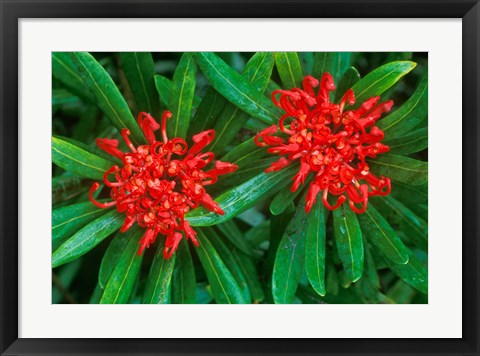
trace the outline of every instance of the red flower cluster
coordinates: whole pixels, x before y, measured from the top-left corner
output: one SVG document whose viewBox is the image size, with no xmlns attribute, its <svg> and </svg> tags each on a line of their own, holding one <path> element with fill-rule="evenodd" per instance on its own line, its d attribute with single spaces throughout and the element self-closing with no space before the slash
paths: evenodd
<svg viewBox="0 0 480 356">
<path fill-rule="evenodd" d="M 270 146 L 267 152 L 280 155 L 280 159 L 269 167 L 266 172 L 281 170 L 295 160 L 300 160 L 300 171 L 294 176 L 291 191 L 295 192 L 304 181 L 309 173 L 313 173 L 313 180 L 307 193 L 306 204 L 306 212 L 310 211 L 319 192 L 323 191 L 322 199 L 325 206 L 332 211 L 337 208 L 348 198 L 351 209 L 357 213 L 363 213 L 366 209 L 369 196 L 390 194 L 390 178 L 382 177 L 378 178 L 369 171 L 369 165 L 364 161 L 366 157 L 375 158 L 377 154 L 388 152 L 389 147 L 379 142 L 384 138 L 384 132 L 374 125 L 384 112 L 388 112 L 394 104 L 392 100 L 380 103 L 378 96 L 367 100 L 356 110 L 345 111 L 345 106 L 355 104 L 354 92 L 349 89 L 338 104 L 330 102 L 329 92 L 335 89 L 332 76 L 328 73 L 324 73 L 320 82 L 309 75 L 303 79 L 303 89 L 277 90 L 272 93 L 272 99 L 275 105 L 287 112 L 280 118 L 278 126 L 274 125 L 263 130 L 255 136 L 255 143 L 260 146 Z M 332 207 L 327 200 L 329 193 L 338 197 L 337 201 Z M 288 125 L 284 122 L 289 118 L 294 120 Z M 280 136 L 274 136 L 280 129 Z M 319 86 L 318 93 L 313 89 Z"/>
<path fill-rule="evenodd" d="M 201 204 L 210 211 L 220 214 L 224 212 L 205 190 L 204 186 L 214 184 L 220 175 L 234 172 L 238 167 L 234 164 L 216 161 L 213 168 L 207 171 L 202 170 L 215 159 L 213 152 L 199 153 L 202 149 L 214 140 L 215 130 L 208 130 L 193 136 L 194 145 L 189 149 L 185 139 L 179 138 L 168 139 L 166 132 L 166 120 L 172 116 L 168 110 L 163 113 L 161 131 L 163 142 L 157 141 L 154 132 L 161 127 L 152 116 L 143 112 L 138 115 L 138 122 L 149 144 L 135 147 L 129 139 L 130 131 L 124 128 L 121 133 L 131 152 L 124 153 L 118 149 L 119 141 L 114 139 L 97 139 L 97 145 L 106 152 L 122 161 L 123 167 L 113 166 L 105 174 L 103 180 L 106 186 L 111 188 L 110 196 L 114 201 L 106 203 L 101 203 L 95 200 L 92 195 L 100 186 L 96 181 L 90 190 L 90 200 L 98 207 L 105 208 L 115 205 L 118 212 L 125 212 L 126 218 L 120 231 L 125 232 L 136 222 L 147 230 L 140 242 L 139 255 L 153 243 L 159 233 L 167 236 L 164 251 L 164 258 L 171 258 L 183 236 L 182 231 L 197 246 L 196 233 L 183 217 L 189 210 Z"/>
</svg>

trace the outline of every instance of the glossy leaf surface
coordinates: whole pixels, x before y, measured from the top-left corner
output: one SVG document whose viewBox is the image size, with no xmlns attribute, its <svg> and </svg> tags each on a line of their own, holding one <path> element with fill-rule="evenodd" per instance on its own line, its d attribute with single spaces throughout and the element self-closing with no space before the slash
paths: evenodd
<svg viewBox="0 0 480 356">
<path fill-rule="evenodd" d="M 112 162 L 91 153 L 81 148 L 56 137 L 52 137 L 52 162 L 65 170 L 86 178 L 102 181 L 105 173 L 112 166 Z"/>
<path fill-rule="evenodd" d="M 333 220 L 336 244 L 340 258 L 342 262 L 346 275 L 350 281 L 355 282 L 362 276 L 364 260 L 364 252 L 362 234 L 357 218 L 357 214 L 348 206 L 346 204 L 342 204 L 339 208 L 333 211 Z"/>
<path fill-rule="evenodd" d="M 124 215 L 114 210 L 103 215 L 88 224 L 63 243 L 52 255 L 52 266 L 56 267 L 68 262 L 72 261 L 91 250 L 112 233 L 121 227 L 124 219 Z"/>
</svg>

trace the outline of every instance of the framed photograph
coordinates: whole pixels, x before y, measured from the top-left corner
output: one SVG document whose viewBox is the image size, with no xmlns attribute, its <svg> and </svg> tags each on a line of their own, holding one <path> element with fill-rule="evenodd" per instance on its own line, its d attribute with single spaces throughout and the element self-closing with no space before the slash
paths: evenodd
<svg viewBox="0 0 480 356">
<path fill-rule="evenodd" d="M 478 239 L 479 1 L 316 2 L 305 3 L 264 1 L 254 3 L 221 1 L 149 2 L 8 2 L 2 2 L 1 199 L 1 354 L 153 354 L 194 353 L 255 354 L 423 354 L 479 355 L 478 328 Z"/>
</svg>

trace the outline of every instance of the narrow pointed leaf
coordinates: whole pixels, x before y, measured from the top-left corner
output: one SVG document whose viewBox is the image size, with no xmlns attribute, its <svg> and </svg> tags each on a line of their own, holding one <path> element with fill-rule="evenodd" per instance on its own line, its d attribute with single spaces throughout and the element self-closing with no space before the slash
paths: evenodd
<svg viewBox="0 0 480 356">
<path fill-rule="evenodd" d="M 333 77 L 336 84 L 340 77 L 341 78 L 350 65 L 351 57 L 351 52 L 318 52 L 313 55 L 314 57 L 313 76 L 318 79 L 320 79 L 324 72 L 329 72 Z"/>
<path fill-rule="evenodd" d="M 394 182 L 393 181 L 391 195 L 397 199 L 405 204 L 420 204 L 428 202 L 428 183 L 422 185 L 416 186 L 409 185 L 408 183 Z"/>
<path fill-rule="evenodd" d="M 210 149 L 215 152 L 222 152 L 226 147 L 245 124 L 249 118 L 249 115 L 242 111 L 237 107 L 229 103 L 221 113 L 215 126 L 216 133 L 214 142 L 211 143 Z M 272 72 L 274 63 L 273 54 L 269 52 L 258 52 L 249 60 L 244 69 L 242 76 L 250 85 L 260 93 L 263 93 L 267 85 Z"/>
<path fill-rule="evenodd" d="M 133 230 L 137 230 L 137 227 L 133 227 L 125 233 L 118 232 L 112 239 L 102 259 L 99 271 L 98 282 L 100 286 L 104 289 L 108 282 L 111 275 L 128 244 L 131 238 Z"/>
<path fill-rule="evenodd" d="M 228 191 L 221 195 L 215 200 L 224 211 L 224 215 L 220 215 L 209 211 L 204 208 L 198 208 L 186 214 L 186 218 L 192 226 L 207 226 L 221 223 L 232 218 L 256 204 L 259 201 L 266 198 L 280 189 L 289 182 L 294 170 L 299 169 L 294 165 L 277 172 L 267 173 L 263 173 Z"/>
<path fill-rule="evenodd" d="M 389 153 L 399 155 L 409 155 L 413 153 L 420 152 L 428 147 L 428 128 L 423 128 L 417 129 L 406 135 L 396 138 L 385 140 L 382 143 L 390 147 Z"/>
<path fill-rule="evenodd" d="M 387 258 L 396 264 L 406 264 L 409 259 L 410 252 L 408 249 L 399 238 L 393 229 L 378 211 L 377 211 L 370 202 L 367 209 L 364 214 L 359 214 L 358 217 L 362 232 L 368 241 L 373 245 Z"/>
<path fill-rule="evenodd" d="M 416 215 L 416 214 L 394 198 L 390 196 L 384 197 L 378 197 L 378 199 L 375 199 L 375 205 L 383 206 L 388 208 L 399 220 L 401 224 L 402 229 L 401 230 L 414 241 L 422 240 L 426 241 L 428 237 L 428 224 L 422 219 Z"/>
<path fill-rule="evenodd" d="M 234 163 L 240 167 L 246 166 L 253 162 L 257 161 L 262 158 L 268 155 L 268 153 L 264 147 L 260 147 L 256 145 L 253 138 L 251 138 L 237 146 L 221 158 L 222 161 Z"/>
<path fill-rule="evenodd" d="M 234 278 L 242 293 L 244 299 L 246 303 L 251 303 L 252 298 L 251 297 L 246 278 L 235 257 L 232 251 L 231 245 L 227 246 L 222 240 L 218 234 L 211 228 L 205 227 L 203 230 L 206 236 L 213 247 L 217 252 L 223 262 Z"/>
<path fill-rule="evenodd" d="M 99 304 L 101 298 L 104 290 L 102 289 L 98 283 L 97 284 L 94 290 L 91 295 L 89 300 L 89 304 Z"/>
<path fill-rule="evenodd" d="M 199 245 L 196 249 L 197 254 L 210 282 L 215 299 L 218 304 L 242 304 L 246 303 L 241 290 L 231 273 L 227 268 L 215 249 L 201 230 L 197 230 L 198 233 L 197 238 L 199 242 Z"/>
<path fill-rule="evenodd" d="M 247 81 L 242 76 L 236 72 L 212 52 L 199 52 L 195 54 L 195 58 L 200 68 L 214 88 L 233 104 L 252 116 L 257 118 L 269 124 L 274 123 L 281 115 L 280 111 L 275 107 L 271 101 L 249 85 Z"/>
<path fill-rule="evenodd" d="M 234 221 L 235 220 L 230 220 L 216 226 L 232 244 L 241 251 L 249 256 L 254 256 L 255 254 L 253 248 L 245 237 L 243 233 L 238 227 Z"/>
<path fill-rule="evenodd" d="M 259 175 L 267 169 L 274 162 L 278 160 L 278 157 L 269 157 L 257 160 L 253 166 L 251 163 L 244 163 L 243 165 L 239 165 L 239 167 L 234 174 L 221 176 L 213 188 L 215 192 L 219 192 L 223 193 L 241 184 L 245 183 L 249 180 Z"/>
<path fill-rule="evenodd" d="M 154 78 L 155 85 L 160 101 L 163 105 L 165 107 L 169 106 L 169 102 L 170 94 L 172 90 L 172 84 L 171 80 L 163 76 L 159 75 L 155 75 Z"/>
<path fill-rule="evenodd" d="M 225 98 L 218 93 L 213 87 L 211 87 L 207 92 L 202 99 L 198 108 L 190 125 L 188 133 L 188 137 L 192 137 L 193 135 L 208 129 L 214 128 L 216 122 L 220 114 L 225 106 L 228 102 Z"/>
<path fill-rule="evenodd" d="M 105 286 L 103 294 L 100 300 L 100 304 L 124 304 L 128 303 L 130 296 L 132 292 L 139 273 L 143 255 L 138 256 L 139 241 L 145 230 L 141 228 L 133 228 L 125 233 L 125 234 L 129 235 L 127 243 L 116 263 Z"/>
<path fill-rule="evenodd" d="M 335 102 L 339 102 L 342 98 L 348 89 L 351 89 L 355 83 L 357 83 L 360 79 L 360 75 L 356 68 L 352 67 L 350 67 L 341 78 L 338 84 L 337 88 L 335 92 Z"/>
<path fill-rule="evenodd" d="M 156 118 L 160 112 L 158 96 L 156 92 L 154 76 L 155 74 L 154 61 L 150 52 L 120 52 L 120 62 L 135 100 L 137 112 L 145 111 L 151 114 Z"/>
<path fill-rule="evenodd" d="M 85 84 L 82 78 L 79 74 L 72 60 L 67 52 L 52 52 L 52 75 L 63 84 L 67 87 L 70 92 L 90 102 L 93 102 L 93 97 L 87 86 Z"/>
<path fill-rule="evenodd" d="M 107 209 L 101 209 L 97 207 L 90 202 L 86 202 L 84 203 L 80 203 L 59 208 L 52 211 L 52 241 L 55 242 L 71 235 L 77 231 L 86 224 L 98 217 L 107 213 Z"/>
<path fill-rule="evenodd" d="M 402 135 L 407 134 L 413 130 L 416 127 L 426 118 L 428 110 L 428 77 L 426 74 L 411 97 L 399 108 L 387 116 L 377 122 L 377 126 L 385 132 L 385 138 L 394 137 L 398 137 Z"/>
<path fill-rule="evenodd" d="M 279 244 L 274 264 L 272 282 L 272 292 L 275 304 L 283 304 L 292 303 L 305 266 L 305 242 L 306 238 L 305 234 L 308 217 L 304 209 L 304 202 L 297 207 L 295 215 L 288 225 Z"/>
<path fill-rule="evenodd" d="M 406 157 L 395 155 L 386 154 L 377 156 L 375 159 L 367 160 L 371 171 L 378 175 L 388 177 L 396 181 L 414 186 L 422 185 L 428 183 L 428 162 L 421 161 Z"/>
<path fill-rule="evenodd" d="M 188 243 L 185 239 L 182 239 L 176 252 L 176 260 L 172 278 L 171 289 L 171 295 L 172 303 L 177 304 L 196 304 L 196 285 L 195 272 L 189 248 Z"/>
<path fill-rule="evenodd" d="M 341 207 L 333 211 L 333 220 L 336 244 L 340 258 L 342 262 L 346 276 L 350 281 L 354 282 L 361 278 L 363 270 L 364 258 L 364 250 L 362 236 L 362 232 L 356 216 L 357 214 L 344 203 Z"/>
<path fill-rule="evenodd" d="M 125 100 L 113 80 L 104 68 L 87 52 L 73 52 L 69 54 L 76 67 L 79 74 L 92 93 L 96 102 L 99 107 L 105 114 L 116 128 L 120 131 L 124 128 L 130 129 L 132 141 L 137 144 L 144 142 L 144 137 L 131 112 Z"/>
<path fill-rule="evenodd" d="M 124 215 L 114 210 L 103 215 L 93 221 L 81 229 L 61 245 L 52 255 L 52 267 L 56 267 L 68 262 L 72 261 L 91 250 L 112 233 L 121 227 L 124 219 Z"/>
<path fill-rule="evenodd" d="M 53 177 L 52 180 L 52 205 L 61 202 L 66 201 L 75 197 L 88 190 L 91 186 L 91 182 L 87 180 L 80 178 L 76 176 L 63 176 Z"/>
<path fill-rule="evenodd" d="M 186 137 L 191 116 L 196 81 L 195 77 L 197 68 L 192 53 L 186 52 L 181 58 L 173 77 L 168 108 L 172 113 L 172 117 L 168 122 L 167 127 L 167 131 L 170 138 L 177 137 L 187 138 Z"/>
<path fill-rule="evenodd" d="M 77 146 L 71 144 L 59 138 L 52 137 L 52 161 L 65 170 L 86 178 L 102 181 L 105 173 L 112 165 L 112 162 L 88 152 Z"/>
<path fill-rule="evenodd" d="M 176 253 L 169 259 L 164 259 L 163 252 L 164 248 L 163 244 L 158 244 L 145 287 L 145 290 L 142 299 L 142 304 L 165 304 L 169 302 L 170 298 L 172 276 L 176 259 Z"/>
<path fill-rule="evenodd" d="M 296 87 L 300 88 L 302 83 L 303 77 L 302 69 L 301 67 L 299 58 L 296 52 L 275 52 L 275 64 L 277 68 L 279 74 L 282 81 L 283 87 L 288 90 Z"/>
<path fill-rule="evenodd" d="M 311 74 L 313 69 L 314 58 L 314 54 L 311 52 L 298 52 L 298 57 L 299 57 L 303 72 L 306 75 Z"/>
<path fill-rule="evenodd" d="M 317 201 L 314 205 L 308 216 L 307 222 L 306 241 L 306 255 L 305 259 L 307 276 L 310 283 L 313 288 L 319 295 L 323 296 L 326 294 L 325 277 L 325 266 L 326 244 L 326 214 L 324 205 L 321 201 Z"/>
<path fill-rule="evenodd" d="M 250 257 L 238 250 L 234 249 L 232 252 L 237 260 L 242 272 L 246 279 L 247 284 L 251 294 L 253 303 L 258 303 L 264 300 L 265 297 L 262 286 L 259 280 L 259 276 L 255 265 L 255 261 Z"/>
<path fill-rule="evenodd" d="M 115 164 L 122 164 L 121 160 L 107 153 L 98 147 L 96 143 L 93 143 L 89 145 L 75 139 L 63 136 L 54 135 L 53 137 L 60 140 L 82 149 L 87 152 L 104 159 L 110 162 L 111 166 Z M 116 131 L 113 127 L 112 130 Z"/>
<path fill-rule="evenodd" d="M 352 88 L 355 94 L 357 107 L 369 98 L 380 95 L 395 84 L 401 78 L 415 68 L 416 63 L 409 61 L 394 61 L 386 64 L 372 71 L 356 83 Z"/>
<path fill-rule="evenodd" d="M 291 186 L 286 186 L 277 193 L 271 202 L 269 207 L 270 211 L 273 215 L 278 215 L 285 211 L 288 207 L 302 191 L 302 188 L 298 188 L 296 192 L 291 192 Z"/>
<path fill-rule="evenodd" d="M 402 265 L 389 263 L 389 265 L 393 272 L 397 275 L 408 284 L 423 293 L 428 294 L 428 271 L 425 267 L 415 255 L 411 255 L 409 260 L 407 264 Z"/>
</svg>

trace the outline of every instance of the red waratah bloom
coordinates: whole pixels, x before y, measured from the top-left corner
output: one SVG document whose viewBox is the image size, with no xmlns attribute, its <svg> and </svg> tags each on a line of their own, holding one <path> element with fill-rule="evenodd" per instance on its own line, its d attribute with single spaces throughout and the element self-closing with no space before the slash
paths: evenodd
<svg viewBox="0 0 480 356">
<path fill-rule="evenodd" d="M 366 157 L 375 158 L 377 154 L 388 152 L 389 147 L 379 142 L 384 138 L 384 132 L 374 125 L 384 112 L 388 112 L 394 104 L 392 100 L 380 103 L 378 95 L 367 100 L 357 109 L 346 111 L 346 106 L 355 104 L 354 92 L 349 89 L 338 104 L 330 102 L 329 92 L 335 89 L 332 76 L 328 73 L 324 73 L 320 83 L 310 75 L 303 79 L 303 89 L 277 90 L 272 93 L 273 103 L 286 112 L 280 119 L 278 125 L 270 126 L 256 135 L 255 143 L 260 146 L 270 146 L 267 151 L 282 156 L 264 172 L 278 171 L 296 160 L 300 161 L 300 170 L 293 178 L 292 192 L 296 191 L 311 171 L 313 178 L 306 197 L 306 212 L 310 211 L 319 192 L 323 191 L 322 198 L 324 205 L 331 210 L 338 208 L 348 198 L 351 209 L 357 213 L 363 213 L 366 209 L 369 196 L 389 194 L 391 189 L 390 179 L 385 177 L 377 177 L 369 171 L 369 167 L 365 160 Z M 332 207 L 327 200 L 329 193 L 338 197 L 337 201 Z M 293 119 L 288 126 L 285 119 Z M 318 93 L 313 89 L 319 86 Z M 280 136 L 274 135 L 280 130 Z"/>
<path fill-rule="evenodd" d="M 101 185 L 96 181 L 90 190 L 90 201 L 101 209 L 116 205 L 117 211 L 125 213 L 126 217 L 120 231 L 125 232 L 136 222 L 146 230 L 140 242 L 139 255 L 156 240 L 158 233 L 166 236 L 164 255 L 166 259 L 171 257 L 183 237 L 182 232 L 197 246 L 196 233 L 183 216 L 192 208 L 196 208 L 200 204 L 211 211 L 223 215 L 223 211 L 205 190 L 204 186 L 215 183 L 220 175 L 234 172 L 238 167 L 231 163 L 216 161 L 213 168 L 207 171 L 202 170 L 214 160 L 214 152 L 199 153 L 202 149 L 214 140 L 215 130 L 208 130 L 193 136 L 194 145 L 189 149 L 185 139 L 179 138 L 168 139 L 166 132 L 166 120 L 171 117 L 170 111 L 164 111 L 162 118 L 161 132 L 163 141 L 157 141 L 154 132 L 161 127 L 152 116 L 143 112 L 138 115 L 138 124 L 142 129 L 149 144 L 135 147 L 129 139 L 130 131 L 124 128 L 121 133 L 131 152 L 123 152 L 118 149 L 119 140 L 102 138 L 97 139 L 97 145 L 106 152 L 122 161 L 123 167 L 113 166 L 105 174 L 103 180 L 106 186 L 111 188 L 110 195 L 113 201 L 105 203 L 97 202 L 92 195 Z"/>
</svg>

